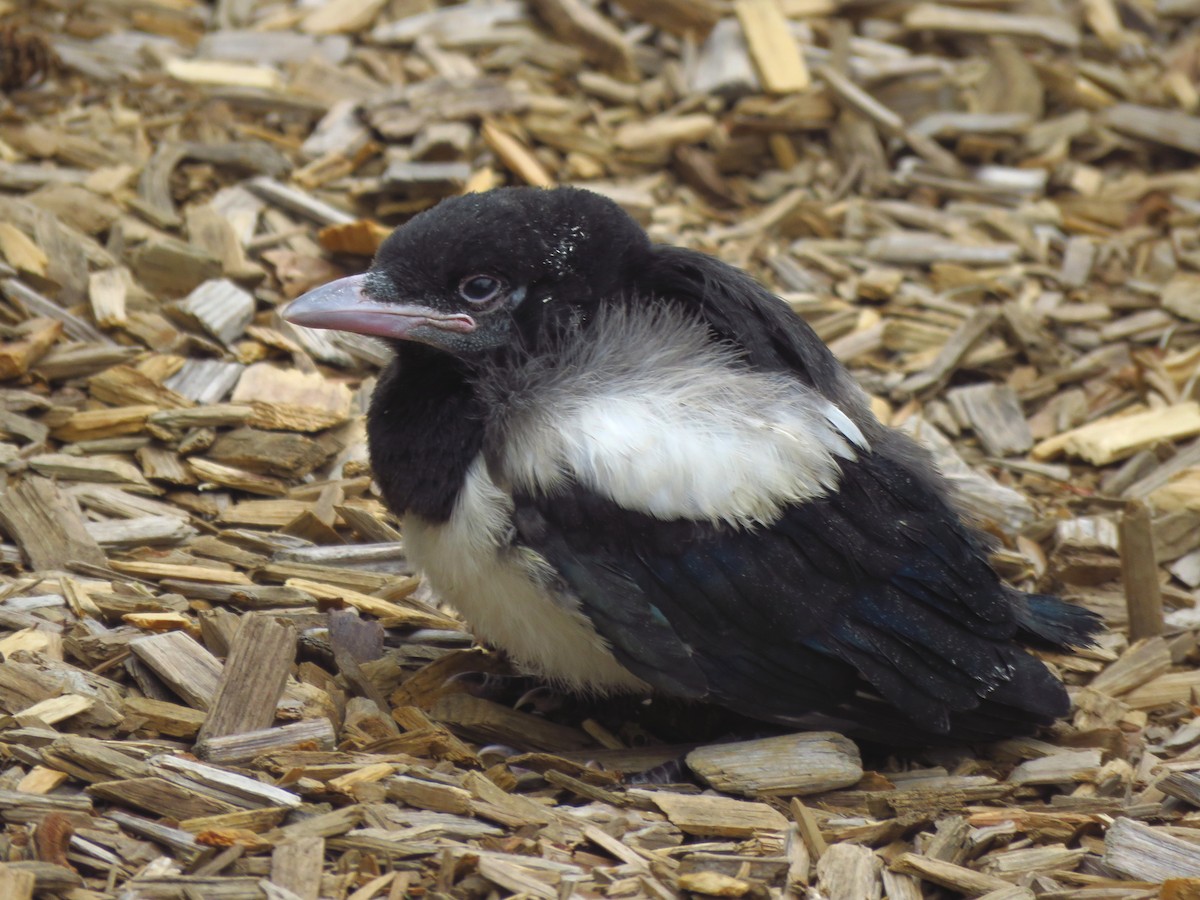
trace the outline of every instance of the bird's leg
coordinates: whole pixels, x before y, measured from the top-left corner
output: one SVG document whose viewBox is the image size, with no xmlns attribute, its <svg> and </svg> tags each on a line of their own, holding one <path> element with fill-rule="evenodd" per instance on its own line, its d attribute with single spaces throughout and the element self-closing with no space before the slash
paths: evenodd
<svg viewBox="0 0 1200 900">
<path fill-rule="evenodd" d="M 685 757 L 681 756 L 652 767 L 642 772 L 634 773 L 628 776 L 626 781 L 629 786 L 695 783 L 696 779 L 687 766 Z"/>
<path fill-rule="evenodd" d="M 528 696 L 539 688 L 540 682 L 532 676 L 483 672 L 461 672 L 446 680 L 446 684 L 458 686 L 473 696 L 510 707 L 515 708 Z"/>
</svg>

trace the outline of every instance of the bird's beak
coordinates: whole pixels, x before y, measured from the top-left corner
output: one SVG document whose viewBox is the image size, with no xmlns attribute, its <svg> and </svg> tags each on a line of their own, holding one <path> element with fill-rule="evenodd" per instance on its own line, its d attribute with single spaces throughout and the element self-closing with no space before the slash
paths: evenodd
<svg viewBox="0 0 1200 900">
<path fill-rule="evenodd" d="M 310 328 L 333 329 L 386 338 L 432 341 L 428 328 L 467 334 L 475 330 L 476 324 L 472 317 L 464 314 L 449 314 L 423 305 L 386 302 L 372 298 L 364 291 L 365 275 L 361 274 L 340 279 L 307 292 L 289 304 L 282 316 L 290 323 Z"/>
</svg>

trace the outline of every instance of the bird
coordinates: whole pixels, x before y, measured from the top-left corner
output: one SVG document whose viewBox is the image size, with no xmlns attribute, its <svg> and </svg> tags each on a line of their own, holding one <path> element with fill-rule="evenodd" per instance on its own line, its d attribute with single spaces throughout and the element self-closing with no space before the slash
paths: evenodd
<svg viewBox="0 0 1200 900">
<path fill-rule="evenodd" d="M 382 243 L 368 271 L 320 286 L 292 301 L 283 314 L 293 325 L 349 331 L 385 339 L 395 354 L 380 376 L 367 414 L 368 451 L 380 494 L 401 521 L 406 553 L 437 594 L 457 610 L 483 642 L 506 653 L 519 670 L 581 695 L 644 694 L 715 704 L 763 722 L 800 727 L 819 719 L 862 724 L 895 742 L 986 741 L 1036 731 L 1069 713 L 1064 685 L 1027 647 L 1062 650 L 1090 644 L 1100 621 L 1082 607 L 1004 584 L 988 560 L 989 540 L 960 516 L 949 487 L 923 448 L 873 415 L 865 392 L 810 327 L 784 301 L 742 270 L 699 251 L 651 241 L 644 229 L 613 200 L 579 187 L 507 187 L 448 198 L 397 227 Z"/>
</svg>

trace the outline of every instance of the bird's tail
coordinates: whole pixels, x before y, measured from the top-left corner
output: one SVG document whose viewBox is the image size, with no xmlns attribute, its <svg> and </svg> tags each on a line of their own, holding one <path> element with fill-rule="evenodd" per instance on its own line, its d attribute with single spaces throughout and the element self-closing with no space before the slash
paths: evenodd
<svg viewBox="0 0 1200 900">
<path fill-rule="evenodd" d="M 1082 607 L 1048 595 L 1015 593 L 1014 604 L 1021 636 L 1026 644 L 1042 649 L 1065 649 L 1071 647 L 1086 647 L 1094 644 L 1094 637 L 1103 629 L 1103 621 L 1098 615 Z"/>
</svg>

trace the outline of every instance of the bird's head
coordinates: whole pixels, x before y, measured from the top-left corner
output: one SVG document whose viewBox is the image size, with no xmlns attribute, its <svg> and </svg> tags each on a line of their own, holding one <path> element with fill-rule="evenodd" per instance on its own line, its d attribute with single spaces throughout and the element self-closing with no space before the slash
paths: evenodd
<svg viewBox="0 0 1200 900">
<path fill-rule="evenodd" d="M 292 302 L 283 315 L 293 324 L 355 332 L 393 340 L 418 341 L 466 359 L 499 349 L 532 343 L 538 334 L 586 321 L 606 298 L 620 293 L 627 266 L 650 246 L 643 230 L 615 203 L 595 193 L 578 189 L 507 188 L 448 199 L 398 228 L 383 242 L 369 271 L 316 288 Z"/>
</svg>

